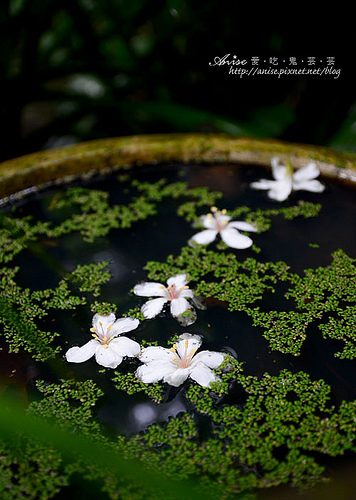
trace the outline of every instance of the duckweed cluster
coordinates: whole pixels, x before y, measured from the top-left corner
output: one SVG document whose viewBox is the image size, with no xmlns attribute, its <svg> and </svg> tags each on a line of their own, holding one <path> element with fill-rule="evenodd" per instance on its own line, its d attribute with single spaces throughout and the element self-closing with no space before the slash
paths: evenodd
<svg viewBox="0 0 356 500">
<path fill-rule="evenodd" d="M 290 484 L 303 490 L 326 480 L 325 472 L 326 464 L 320 459 L 323 455 L 334 457 L 349 452 L 355 452 L 355 401 L 343 402 L 338 408 L 331 404 L 330 387 L 322 380 L 311 380 L 308 374 L 301 372 L 295 374 L 283 369 L 277 377 L 267 373 L 261 378 L 244 374 L 242 363 L 228 356 L 217 372 L 223 381 L 205 389 L 193 383 L 185 388 L 185 397 L 191 405 L 192 411 L 180 413 L 163 425 L 158 423 L 150 425 L 145 432 L 128 436 L 119 436 L 115 442 L 104 437 L 93 416 L 97 400 L 103 396 L 102 391 L 90 380 L 85 382 L 63 381 L 56 385 L 39 383 L 38 387 L 45 394 L 43 399 L 30 405 L 29 411 L 42 418 L 55 418 L 59 425 L 69 429 L 73 428 L 126 457 L 139 459 L 154 471 L 159 469 L 174 480 L 194 478 L 199 488 L 206 489 L 217 498 L 229 499 L 240 493 L 247 493 L 263 488 L 284 484 Z M 106 486 L 110 498 L 137 499 L 146 497 L 147 492 L 130 490 L 128 494 L 123 489 L 123 477 L 111 478 L 110 487 Z M 84 467 L 90 467 L 90 457 L 87 464 L 62 464 L 57 456 L 58 463 L 53 475 L 59 478 L 68 477 Z M 202 419 L 209 417 L 212 433 L 207 438 Z M 227 404 L 232 387 L 237 396 L 234 404 Z M 96 471 L 95 477 L 100 478 L 105 484 L 105 472 Z M 49 449 L 42 452 L 50 455 L 54 452 Z"/>
<path fill-rule="evenodd" d="M 64 311 L 73 310 L 88 303 L 87 293 L 95 297 L 100 294 L 100 286 L 108 281 L 111 275 L 105 270 L 106 262 L 101 263 L 78 266 L 73 272 L 69 273 L 61 280 L 56 288 L 32 291 L 28 288 L 23 288 L 16 283 L 15 278 L 19 271 L 18 267 L 0 269 L 0 309 L 1 313 L 0 320 L 3 327 L 3 333 L 9 345 L 9 352 L 17 352 L 22 349 L 32 354 L 35 360 L 44 361 L 57 355 L 60 350 L 60 346 L 55 344 L 54 340 L 61 335 L 54 330 L 46 331 L 42 328 L 43 319 L 59 310 Z"/>
<path fill-rule="evenodd" d="M 335 352 L 335 357 L 352 360 L 356 354 L 355 303 L 356 291 L 356 260 L 347 256 L 341 249 L 332 255 L 332 263 L 328 266 L 305 270 L 305 276 L 290 274 L 289 279 L 291 286 L 285 295 L 288 300 L 293 300 L 297 309 L 296 311 L 262 311 L 258 308 L 246 310 L 248 314 L 252 316 L 255 325 L 264 328 L 264 335 L 269 341 L 272 348 L 287 354 L 299 355 L 303 344 L 307 336 L 308 329 L 311 324 L 317 324 L 325 339 L 331 339 L 339 341 L 339 345 L 344 344 L 343 350 Z"/>
<path fill-rule="evenodd" d="M 128 458 L 139 458 L 149 469 L 161 471 L 173 480 L 193 478 L 198 488 L 207 491 L 217 499 L 252 498 L 258 489 L 286 484 L 303 489 L 327 480 L 326 458 L 356 452 L 356 401 L 343 401 L 338 405 L 332 404 L 332 388 L 322 380 L 313 380 L 307 373 L 282 370 L 277 374 L 266 373 L 258 377 L 247 373 L 243 362 L 226 353 L 224 363 L 215 371 L 220 380 L 206 389 L 190 381 L 181 389 L 188 408 L 166 422 L 152 424 L 143 432 L 127 436 L 119 435 L 116 440 L 108 438 L 97 417 L 97 408 L 106 393 L 100 388 L 100 380 L 107 380 L 108 370 L 101 370 L 98 379 L 81 381 L 62 378 L 55 383 L 37 380 L 37 389 L 42 395 L 41 400 L 30 403 L 28 411 L 39 418 L 54 420 L 61 427 L 83 435 Z M 63 356 L 61 332 L 56 330 L 56 314 L 86 310 L 103 315 L 115 311 L 117 306 L 103 299 L 102 290 L 110 281 L 109 263 L 105 261 L 78 265 L 71 272 L 64 269 L 56 287 L 36 290 L 20 286 L 17 276 L 22 273 L 17 260 L 22 251 L 29 250 L 40 252 L 41 244 L 76 233 L 88 244 L 95 244 L 113 231 L 130 229 L 135 223 L 148 220 L 158 214 L 163 200 L 173 200 L 177 216 L 191 224 L 212 206 L 220 203 L 224 195 L 204 187 L 190 188 L 187 182 L 168 183 L 164 178 L 152 184 L 121 175 L 118 180 L 128 201 L 122 205 L 112 204 L 108 192 L 76 186 L 52 196 L 47 208 L 50 220 L 35 221 L 32 217 L 6 213 L 0 218 L 0 324 L 10 353 L 24 350 L 40 363 Z M 252 249 L 256 255 L 243 258 L 221 241 L 207 246 L 186 244 L 162 261 L 147 261 L 144 267 L 148 280 L 164 282 L 173 275 L 185 272 L 196 294 L 232 313 L 237 311 L 245 314 L 268 342 L 270 349 L 288 355 L 299 356 L 312 327 L 316 327 L 324 339 L 336 343 L 335 357 L 352 361 L 356 356 L 356 261 L 340 249 L 332 254 L 330 264 L 296 274 L 285 261 L 265 261 L 257 242 Z M 0 494 L 2 498 L 51 499 L 78 474 L 88 480 L 98 481 L 102 492 L 110 499 L 137 500 L 147 498 L 147 492 L 127 483 L 126 478 L 109 475 L 95 468 L 95 457 L 69 463 L 55 450 L 38 445 L 22 437 L 20 452 L 1 444 Z M 228 210 L 228 214 L 254 224 L 260 234 L 270 229 L 277 218 L 287 219 L 319 217 L 322 209 L 320 204 L 301 201 L 293 206 L 253 210 L 245 205 Z M 139 394 L 157 404 L 164 403 L 167 390 L 165 383 L 145 384 L 134 376 L 136 366 L 134 361 L 109 373 L 111 387 L 130 396 Z M 281 299 L 282 309 L 272 309 L 265 306 L 264 298 L 274 295 Z M 144 320 L 141 310 L 132 301 L 132 307 L 121 314 Z M 150 498 L 160 498 L 160 491 L 149 491 Z M 140 342 L 144 346 L 157 344 L 154 339 Z M 167 346 L 175 341 L 167 338 Z M 313 242 L 308 246 L 318 248 Z"/>
</svg>

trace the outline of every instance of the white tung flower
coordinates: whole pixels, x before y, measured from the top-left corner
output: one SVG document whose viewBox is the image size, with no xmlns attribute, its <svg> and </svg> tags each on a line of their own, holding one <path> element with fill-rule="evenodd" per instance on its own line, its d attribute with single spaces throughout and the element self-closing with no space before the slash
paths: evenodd
<svg viewBox="0 0 356 500">
<path fill-rule="evenodd" d="M 222 239 L 229 247 L 239 249 L 245 249 L 251 246 L 253 242 L 249 237 L 239 232 L 238 230 L 256 232 L 257 230 L 253 225 L 243 221 L 231 221 L 231 217 L 226 214 L 226 210 L 218 211 L 216 207 L 211 207 L 211 213 L 200 217 L 200 221 L 206 229 L 196 234 L 191 238 L 190 243 L 194 242 L 198 244 L 206 245 L 214 241 L 219 233 Z"/>
<path fill-rule="evenodd" d="M 97 363 L 107 368 L 115 368 L 121 363 L 124 356 L 133 357 L 138 355 L 140 351 L 140 345 L 136 342 L 124 336 L 117 337 L 123 333 L 128 332 L 136 328 L 139 324 L 139 320 L 130 317 L 115 319 L 115 314 L 111 313 L 108 315 L 102 316 L 96 313 L 93 318 L 91 331 L 94 338 L 80 348 L 76 346 L 69 349 L 65 355 L 68 362 L 79 363 L 86 361 L 94 355 Z"/>
<path fill-rule="evenodd" d="M 252 188 L 257 189 L 268 190 L 268 197 L 275 200 L 280 201 L 286 200 L 292 191 L 303 190 L 320 193 L 324 191 L 325 187 L 321 182 L 316 179 L 321 172 L 315 163 L 310 163 L 299 169 L 294 172 L 290 164 L 284 165 L 279 164 L 278 158 L 272 158 L 271 162 L 272 170 L 272 174 L 275 180 L 260 179 L 259 181 L 251 183 Z"/>
<path fill-rule="evenodd" d="M 151 346 L 143 349 L 140 354 L 139 358 L 144 364 L 139 367 L 136 371 L 136 375 L 143 383 L 153 383 L 162 380 L 172 386 L 178 387 L 189 377 L 202 386 L 207 387 L 213 382 L 219 380 L 212 370 L 219 367 L 224 359 L 224 354 L 212 351 L 202 351 L 195 355 L 197 350 L 201 346 L 202 340 L 198 335 L 194 335 L 185 333 L 179 336 L 180 340 L 170 349 L 164 348 L 160 346 Z"/>
<path fill-rule="evenodd" d="M 160 283 L 150 282 L 146 282 L 136 285 L 132 291 L 137 295 L 147 297 L 159 297 L 154 299 L 149 300 L 142 306 L 141 311 L 146 319 L 150 319 L 156 316 L 160 313 L 167 302 L 170 304 L 170 311 L 173 317 L 179 317 L 189 309 L 193 308 L 187 299 L 193 300 L 195 305 L 199 308 L 199 303 L 197 302 L 193 292 L 187 285 L 186 274 L 180 274 L 167 279 L 167 287 Z"/>
</svg>

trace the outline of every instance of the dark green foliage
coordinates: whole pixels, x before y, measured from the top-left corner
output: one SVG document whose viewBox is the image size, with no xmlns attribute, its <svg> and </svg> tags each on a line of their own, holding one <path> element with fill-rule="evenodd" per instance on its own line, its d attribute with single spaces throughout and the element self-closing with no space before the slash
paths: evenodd
<svg viewBox="0 0 356 500">
<path fill-rule="evenodd" d="M 239 9 L 221 9 L 217 2 L 198 0 L 192 5 L 186 0 L 153 3 L 146 0 L 136 0 L 129 3 L 108 0 L 85 2 L 56 2 L 37 0 L 9 0 L 0 7 L 2 34 L 0 49 L 2 95 L 6 95 L 0 115 L 4 128 L 1 154 L 3 159 L 52 146 L 105 137 L 160 132 L 215 132 L 233 135 L 279 138 L 313 144 L 331 144 L 344 149 L 353 150 L 355 146 L 352 72 L 345 53 L 353 44 L 351 27 L 345 27 L 345 16 L 339 19 L 332 33 L 314 31 L 315 35 L 311 48 L 308 40 L 298 39 L 297 28 L 287 30 L 282 23 L 260 23 L 253 32 L 248 23 L 242 23 Z M 334 68 L 341 71 L 340 77 L 326 76 L 242 77 L 228 74 L 229 67 L 210 67 L 209 62 L 226 54 L 248 60 L 251 69 L 251 57 L 258 57 L 260 68 L 270 68 L 269 57 L 277 57 L 280 67 L 289 67 L 289 57 L 297 57 L 299 70 L 314 68 L 305 62 L 310 55 L 323 61 L 315 66 L 323 69 L 329 56 L 335 57 Z M 325 107 L 325 94 L 329 99 Z"/>
</svg>

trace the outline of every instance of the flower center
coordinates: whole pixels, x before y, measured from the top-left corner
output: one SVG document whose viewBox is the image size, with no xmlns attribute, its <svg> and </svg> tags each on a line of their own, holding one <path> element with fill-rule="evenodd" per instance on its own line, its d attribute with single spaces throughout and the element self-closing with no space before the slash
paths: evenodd
<svg viewBox="0 0 356 500">
<path fill-rule="evenodd" d="M 211 207 L 211 210 L 212 214 L 208 214 L 209 217 L 214 220 L 215 229 L 219 232 L 221 232 L 226 226 L 228 222 L 229 221 L 224 219 L 221 217 L 226 215 L 226 210 L 224 209 L 220 211 L 215 207 Z"/>
<path fill-rule="evenodd" d="M 220 220 L 222 219 L 217 216 L 215 217 L 216 221 L 216 229 L 219 233 L 220 232 L 224 229 L 227 224 L 227 221 L 225 220 Z"/>
<path fill-rule="evenodd" d="M 194 355 L 197 349 L 195 348 L 188 352 L 189 343 L 187 339 L 184 342 L 184 348 L 183 352 L 178 352 L 178 348 L 177 344 L 173 344 L 175 345 L 171 348 L 171 351 L 176 353 L 177 357 L 173 359 L 174 363 L 180 368 L 184 368 L 182 369 L 188 368 L 191 364 L 192 358 Z"/>
<path fill-rule="evenodd" d="M 99 328 L 93 327 L 90 330 L 94 338 L 102 344 L 104 348 L 107 348 L 110 342 L 114 337 L 115 336 L 109 336 L 108 333 L 112 328 L 113 325 L 109 325 L 105 330 L 103 324 L 100 320 L 99 323 Z"/>
<path fill-rule="evenodd" d="M 167 287 L 162 287 L 165 291 L 167 298 L 168 301 L 171 301 L 178 298 L 182 290 L 189 289 L 189 287 L 188 286 L 184 286 L 178 289 L 177 288 L 175 284 L 174 284 Z"/>
<path fill-rule="evenodd" d="M 166 288 L 166 289 L 168 297 L 168 301 L 169 299 L 170 301 L 176 298 L 178 298 L 180 290 L 177 290 L 176 285 L 172 285 Z"/>
</svg>

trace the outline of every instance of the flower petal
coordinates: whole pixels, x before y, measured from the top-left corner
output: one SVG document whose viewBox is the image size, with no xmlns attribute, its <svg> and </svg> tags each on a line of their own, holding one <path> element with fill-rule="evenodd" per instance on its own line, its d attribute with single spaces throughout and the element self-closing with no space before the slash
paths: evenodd
<svg viewBox="0 0 356 500">
<path fill-rule="evenodd" d="M 299 182 L 314 179 L 320 175 L 320 171 L 318 167 L 315 163 L 309 163 L 303 167 L 296 170 L 293 175 L 293 181 Z"/>
<path fill-rule="evenodd" d="M 227 227 L 227 228 L 223 229 L 220 234 L 222 239 L 229 247 L 239 249 L 245 249 L 253 245 L 253 241 L 248 236 L 241 234 L 237 229 Z"/>
<path fill-rule="evenodd" d="M 108 332 L 108 336 L 116 336 L 133 330 L 137 328 L 139 324 L 139 320 L 135 318 L 127 317 L 123 317 L 125 318 L 120 318 L 116 320 L 112 326 L 112 327 Z"/>
<path fill-rule="evenodd" d="M 140 345 L 135 341 L 124 336 L 121 336 L 110 341 L 109 347 L 115 351 L 119 355 L 122 357 L 126 356 L 133 357 L 137 356 L 140 352 Z"/>
<path fill-rule="evenodd" d="M 157 298 L 148 301 L 141 307 L 141 311 L 146 319 L 150 319 L 158 315 L 162 310 L 164 305 L 167 301 L 167 299 L 165 298 Z"/>
<path fill-rule="evenodd" d="M 220 224 L 218 225 L 225 226 L 231 220 L 231 216 L 225 215 L 224 213 L 217 211 L 219 212 L 216 212 L 214 217 L 216 222 L 215 224 L 215 228 L 218 223 Z"/>
<path fill-rule="evenodd" d="M 193 369 L 190 374 L 190 378 L 195 381 L 200 385 L 204 387 L 208 387 L 212 382 L 219 380 L 219 378 L 215 375 L 211 369 L 204 364 L 202 363 L 198 363 Z"/>
<path fill-rule="evenodd" d="M 203 363 L 210 368 L 218 368 L 222 363 L 224 359 L 224 354 L 219 352 L 211 351 L 205 350 L 207 351 L 202 351 L 195 355 L 192 363 L 192 367 L 199 363 Z"/>
<path fill-rule="evenodd" d="M 302 190 L 319 193 L 324 191 L 325 187 L 321 182 L 315 179 L 311 180 L 301 181 L 297 183 L 293 183 L 293 189 L 297 191 L 298 190 Z"/>
<path fill-rule="evenodd" d="M 102 366 L 109 368 L 115 368 L 121 363 L 123 358 L 111 348 L 110 344 L 106 347 L 100 344 L 97 349 L 95 355 L 96 362 Z"/>
<path fill-rule="evenodd" d="M 273 176 L 277 181 L 281 181 L 282 180 L 286 177 L 287 171 L 287 167 L 279 163 L 279 159 L 275 157 L 271 159 L 272 172 Z"/>
<path fill-rule="evenodd" d="M 227 226 L 227 228 L 231 228 L 230 227 L 238 229 L 242 231 L 246 231 L 255 232 L 257 231 L 257 228 L 253 225 L 249 223 L 242 221 L 231 221 Z"/>
<path fill-rule="evenodd" d="M 155 296 L 160 297 L 165 297 L 166 295 L 166 288 L 163 284 L 151 282 L 146 282 L 135 285 L 133 292 L 137 295 L 147 297 L 151 297 Z"/>
<path fill-rule="evenodd" d="M 183 288 L 179 293 L 180 297 L 191 298 L 191 300 L 194 296 L 194 292 L 191 289 L 187 288 Z"/>
<path fill-rule="evenodd" d="M 202 339 L 200 336 L 187 333 L 184 333 L 178 337 L 180 339 L 176 344 L 176 348 L 178 353 L 181 358 L 185 357 L 185 355 L 197 350 L 201 345 L 202 343 Z"/>
<path fill-rule="evenodd" d="M 188 377 L 190 373 L 190 369 L 188 368 L 176 368 L 175 370 L 168 374 L 163 377 L 163 381 L 174 387 L 177 387 L 181 385 Z"/>
<path fill-rule="evenodd" d="M 207 229 L 205 230 L 195 234 L 189 241 L 193 241 L 198 244 L 203 244 L 203 245 L 211 243 L 216 237 L 218 233 L 219 232 L 213 229 Z"/>
<path fill-rule="evenodd" d="M 179 297 L 177 298 L 172 300 L 170 304 L 170 310 L 171 314 L 175 317 L 180 315 L 186 311 L 191 307 L 188 301 L 183 297 Z"/>
<path fill-rule="evenodd" d="M 260 181 L 252 182 L 250 185 L 251 188 L 256 189 L 267 190 L 273 188 L 274 185 L 276 181 L 272 180 L 262 179 L 258 180 Z"/>
<path fill-rule="evenodd" d="M 116 318 L 114 313 L 111 313 L 107 315 L 100 315 L 97 313 L 93 316 L 92 323 L 93 327 L 97 330 L 102 329 L 106 332 L 108 327 L 114 323 Z"/>
<path fill-rule="evenodd" d="M 209 229 L 215 229 L 216 225 L 216 221 L 214 215 L 213 217 L 212 213 L 210 213 L 200 217 L 201 224 L 206 228 Z"/>
<path fill-rule="evenodd" d="M 136 377 L 140 379 L 144 383 L 154 383 L 159 381 L 176 369 L 176 367 L 170 363 L 162 361 L 158 361 L 153 363 L 141 365 L 135 372 Z"/>
<path fill-rule="evenodd" d="M 175 354 L 170 349 L 164 348 L 160 346 L 150 346 L 143 349 L 142 350 L 139 356 L 140 361 L 147 364 L 148 363 L 160 361 L 165 362 L 169 362 L 173 363 L 173 358 L 174 360 Z"/>
<path fill-rule="evenodd" d="M 177 289 L 183 288 L 188 283 L 186 274 L 179 274 L 177 275 L 172 277 L 167 280 L 167 285 L 169 286 L 173 286 L 175 285 Z"/>
<path fill-rule="evenodd" d="M 274 186 L 268 191 L 268 197 L 277 201 L 285 201 L 288 197 L 290 194 L 292 190 L 292 178 L 291 176 L 287 176 L 284 180 L 276 182 Z"/>
<path fill-rule="evenodd" d="M 94 355 L 96 350 L 100 345 L 98 341 L 93 339 L 81 347 L 76 346 L 71 348 L 66 352 L 65 357 L 68 362 L 79 363 L 86 361 Z"/>
</svg>

